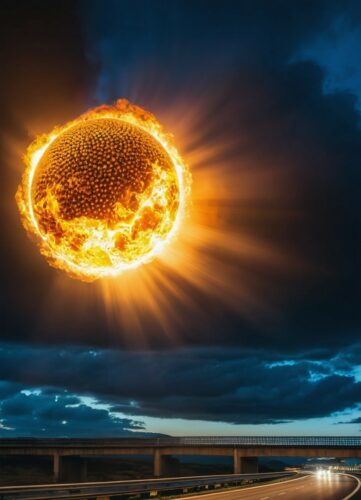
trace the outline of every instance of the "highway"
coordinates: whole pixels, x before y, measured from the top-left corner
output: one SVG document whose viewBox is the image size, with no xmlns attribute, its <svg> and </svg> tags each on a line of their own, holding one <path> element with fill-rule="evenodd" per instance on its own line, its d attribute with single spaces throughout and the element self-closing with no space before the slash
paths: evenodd
<svg viewBox="0 0 361 500">
<path fill-rule="evenodd" d="M 120 495 L 131 495 L 143 493 L 158 492 L 167 492 L 185 489 L 189 490 L 192 488 L 226 484 L 231 485 L 235 485 L 239 484 L 243 481 L 266 480 L 274 479 L 284 477 L 292 477 L 295 473 L 285 472 L 271 473 L 241 474 L 179 477 L 156 479 L 130 480 L 83 483 L 51 484 L 41 485 L 13 486 L 0 486 L 0 500 L 13 500 L 18 499 L 35 500 L 39 500 L 52 498 L 53 500 L 68 499 L 79 499 L 101 497 L 111 498 Z"/>
<path fill-rule="evenodd" d="M 124 495 L 133 497 L 134 494 L 171 493 L 179 495 L 182 490 L 190 491 L 196 487 L 207 487 L 226 485 L 236 487 L 229 490 L 224 490 L 216 492 L 190 495 L 177 497 L 186 500 L 202 499 L 217 500 L 280 500 L 285 499 L 298 500 L 302 499 L 313 500 L 344 500 L 360 498 L 356 495 L 361 492 L 361 482 L 354 476 L 339 473 L 329 474 L 325 472 L 321 475 L 313 474 L 298 476 L 291 473 L 271 473 L 189 477 L 154 479 L 115 481 L 104 482 L 37 485 L 0 487 L 0 500 L 45 500 L 50 498 L 54 500 L 97 498 L 112 498 Z M 281 482 L 270 484 L 261 484 L 240 489 L 235 488 L 243 481 L 249 481 L 282 478 L 287 478 Z"/>
<path fill-rule="evenodd" d="M 228 492 L 223 491 L 215 493 L 178 497 L 184 500 L 206 499 L 213 500 L 283 500 L 299 500 L 303 499 L 322 500 L 347 500 L 352 497 L 356 500 L 361 485 L 355 477 L 341 474 L 321 475 L 313 474 L 305 477 L 283 481 L 282 482 L 240 489 L 234 489 Z"/>
</svg>

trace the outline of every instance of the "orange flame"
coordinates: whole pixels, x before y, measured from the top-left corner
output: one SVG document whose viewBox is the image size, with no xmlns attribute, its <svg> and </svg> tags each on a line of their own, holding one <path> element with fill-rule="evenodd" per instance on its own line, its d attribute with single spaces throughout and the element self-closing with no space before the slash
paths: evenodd
<svg viewBox="0 0 361 500">
<path fill-rule="evenodd" d="M 55 128 L 51 133 L 40 136 L 30 145 L 24 158 L 26 166 L 21 183 L 16 194 L 16 199 L 25 229 L 34 237 L 42 253 L 52 266 L 64 270 L 73 277 L 86 281 L 92 281 L 98 278 L 119 275 L 122 271 L 135 268 L 150 261 L 162 253 L 178 232 L 188 204 L 191 182 L 190 173 L 174 145 L 171 135 L 165 133 L 161 125 L 153 115 L 125 100 L 118 100 L 114 106 L 101 106 L 91 110 L 63 126 Z M 56 192 L 53 188 L 46 189 L 46 195 L 40 201 L 35 199 L 33 190 L 34 180 L 39 165 L 50 145 L 64 133 L 76 125 L 99 119 L 121 120 L 135 126 L 151 135 L 163 149 L 171 160 L 173 170 L 162 169 L 156 162 L 152 166 L 152 182 L 140 193 L 136 194 L 137 208 L 134 212 L 128 210 L 120 201 L 115 204 L 114 211 L 117 223 L 99 218 L 88 217 L 84 215 L 69 219 L 62 216 Z M 55 221 L 56 230 L 49 230 L 42 224 L 40 215 L 45 215 Z M 67 181 L 71 186 L 72 178 Z"/>
</svg>

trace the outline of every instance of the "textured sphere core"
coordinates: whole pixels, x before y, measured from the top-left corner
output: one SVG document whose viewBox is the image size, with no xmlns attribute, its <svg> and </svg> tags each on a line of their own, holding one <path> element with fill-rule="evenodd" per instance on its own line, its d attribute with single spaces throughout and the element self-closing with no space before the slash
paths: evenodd
<svg viewBox="0 0 361 500">
<path fill-rule="evenodd" d="M 114 218 L 114 205 L 119 202 L 135 211 L 138 207 L 136 194 L 143 193 L 152 181 L 153 170 L 152 165 L 156 163 L 164 170 L 173 170 L 172 162 L 162 147 L 151 135 L 134 125 L 123 121 L 105 118 L 81 123 L 66 131 L 51 144 L 39 163 L 33 183 L 33 196 L 36 204 L 42 201 L 49 189 L 55 191 L 62 219 L 69 220 L 82 216 L 98 219 L 107 219 L 110 223 Z"/>
<path fill-rule="evenodd" d="M 165 240 L 175 222 L 179 204 L 179 187 L 177 173 L 171 158 L 160 142 L 149 133 L 138 126 L 123 120 L 110 118 L 97 118 L 79 122 L 58 135 L 48 147 L 40 159 L 35 171 L 31 186 L 31 195 L 34 215 L 43 238 L 47 240 L 47 253 L 54 261 L 65 260 L 68 268 L 82 270 L 80 274 L 91 277 L 101 274 L 114 274 L 116 270 L 122 269 L 152 253 L 157 244 Z"/>
</svg>

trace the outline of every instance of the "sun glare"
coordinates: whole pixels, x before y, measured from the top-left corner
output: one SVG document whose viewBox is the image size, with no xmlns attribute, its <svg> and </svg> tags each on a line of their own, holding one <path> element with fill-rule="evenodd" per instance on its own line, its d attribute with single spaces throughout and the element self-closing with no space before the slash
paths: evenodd
<svg viewBox="0 0 361 500">
<path fill-rule="evenodd" d="M 53 130 L 50 134 L 38 137 L 29 147 L 25 157 L 26 169 L 16 195 L 17 202 L 25 228 L 37 240 L 41 252 L 53 266 L 64 270 L 73 277 L 86 281 L 92 281 L 98 278 L 118 275 L 122 272 L 148 262 L 162 253 L 177 232 L 184 214 L 190 189 L 190 175 L 170 136 L 164 132 L 162 126 L 153 115 L 124 100 L 119 100 L 114 107 L 102 106 L 91 110 L 73 121 Z"/>
</svg>

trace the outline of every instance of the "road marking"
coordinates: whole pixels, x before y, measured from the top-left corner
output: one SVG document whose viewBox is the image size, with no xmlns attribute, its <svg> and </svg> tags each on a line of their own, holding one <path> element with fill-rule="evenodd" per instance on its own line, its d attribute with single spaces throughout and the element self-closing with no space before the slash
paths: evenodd
<svg viewBox="0 0 361 500">
<path fill-rule="evenodd" d="M 361 486 L 361 482 L 359 478 L 355 476 L 348 474 L 341 474 L 350 477 L 356 480 L 357 481 L 357 485 L 355 489 L 348 495 L 343 498 L 342 500 L 347 500 L 351 498 L 360 490 Z"/>
<path fill-rule="evenodd" d="M 277 495 L 280 496 L 285 495 L 285 492 L 281 492 Z"/>
<path fill-rule="evenodd" d="M 264 496 L 266 497 L 261 497 L 260 500 L 264 500 L 269 499 L 269 496 Z"/>
<path fill-rule="evenodd" d="M 240 489 L 236 488 L 232 491 L 238 491 L 242 493 L 247 490 L 251 491 L 258 488 L 263 488 L 267 487 L 270 488 L 274 486 L 278 486 L 282 483 L 283 484 L 290 482 L 294 482 L 306 479 L 310 479 L 311 475 L 306 475 L 300 477 L 283 481 L 277 482 L 271 484 L 267 484 L 252 486 L 245 488 Z M 188 497 L 177 497 L 183 500 L 193 500 L 199 498 L 205 498 L 213 496 L 218 496 L 230 494 L 233 492 L 231 491 L 221 491 L 223 492 L 210 493 L 206 493 L 199 495 Z"/>
</svg>

